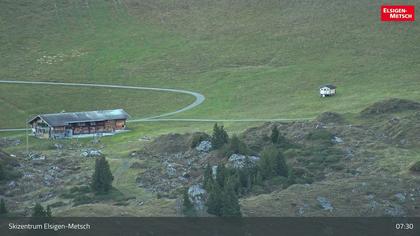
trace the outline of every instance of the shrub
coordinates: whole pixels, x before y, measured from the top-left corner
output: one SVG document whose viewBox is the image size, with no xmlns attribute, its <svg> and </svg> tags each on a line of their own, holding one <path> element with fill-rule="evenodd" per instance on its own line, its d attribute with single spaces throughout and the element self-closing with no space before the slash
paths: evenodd
<svg viewBox="0 0 420 236">
<path fill-rule="evenodd" d="M 420 172 L 420 161 L 415 161 L 417 162 L 412 163 L 409 168 L 410 171 L 416 172 Z"/>
<path fill-rule="evenodd" d="M 332 140 L 333 136 L 330 132 L 324 129 L 316 129 L 309 133 L 306 137 L 307 140 L 314 141 L 322 144 L 329 145 L 333 144 Z"/>
<path fill-rule="evenodd" d="M 279 136 L 279 132 L 277 126 L 273 126 L 271 133 L 271 137 L 270 135 L 272 143 L 275 144 L 278 142 Z"/>
<path fill-rule="evenodd" d="M 237 135 L 233 135 L 231 139 L 229 141 L 226 152 L 226 155 L 229 156 L 233 154 L 239 154 L 248 155 L 250 152 L 246 144 L 239 139 Z"/>
<path fill-rule="evenodd" d="M 87 193 L 91 192 L 91 191 L 90 187 L 86 185 L 81 185 L 83 186 L 76 186 L 72 187 L 69 191 L 71 192 L 69 193 Z"/>
<path fill-rule="evenodd" d="M 8 211 L 6 207 L 6 205 L 4 199 L 1 199 L 0 202 L 0 215 L 4 215 L 8 213 Z"/>
<path fill-rule="evenodd" d="M 5 178 L 5 173 L 2 163 L 0 163 L 0 180 L 6 179 Z"/>
<path fill-rule="evenodd" d="M 48 206 L 52 208 L 60 207 L 61 206 L 65 206 L 66 204 L 64 202 L 60 201 L 53 203 L 49 205 Z"/>
<path fill-rule="evenodd" d="M 188 192 L 188 188 L 185 188 L 183 192 L 183 212 L 185 216 L 196 216 L 194 206 L 190 199 L 189 200 Z"/>
<path fill-rule="evenodd" d="M 190 147 L 193 148 L 197 147 L 202 141 L 209 141 L 211 138 L 208 134 L 204 133 L 194 133 L 191 138 L 190 143 Z"/>
<path fill-rule="evenodd" d="M 303 150 L 297 149 L 287 149 L 287 150 L 283 152 L 285 153 L 283 153 L 286 158 L 291 158 L 301 156 L 302 156 L 305 154 L 301 151 Z"/>
<path fill-rule="evenodd" d="M 36 203 L 35 207 L 33 209 L 32 217 L 36 218 L 41 217 L 51 217 L 51 213 L 50 206 L 49 208 L 48 206 L 46 211 L 41 204 L 37 203 Z"/>
<path fill-rule="evenodd" d="M 94 198 L 91 197 L 86 195 L 80 195 L 76 196 L 73 200 L 73 206 L 76 206 L 85 204 L 89 204 L 94 202 Z"/>
<path fill-rule="evenodd" d="M 288 167 L 284 158 L 284 157 L 280 151 L 273 147 L 267 147 L 269 148 L 265 148 L 261 154 L 261 159 L 258 163 L 258 166 L 260 171 L 263 178 L 264 179 L 269 179 L 275 176 L 282 176 L 287 177 L 289 172 Z"/>
</svg>

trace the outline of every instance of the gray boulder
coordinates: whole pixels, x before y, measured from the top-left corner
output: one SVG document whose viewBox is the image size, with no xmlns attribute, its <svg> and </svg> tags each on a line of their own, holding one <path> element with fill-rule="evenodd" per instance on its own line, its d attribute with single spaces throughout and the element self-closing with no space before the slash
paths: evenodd
<svg viewBox="0 0 420 236">
<path fill-rule="evenodd" d="M 29 159 L 36 161 L 41 160 L 41 161 L 46 159 L 47 158 L 43 155 L 38 153 L 29 153 L 28 155 Z"/>
<path fill-rule="evenodd" d="M 248 157 L 249 163 L 253 166 L 257 165 L 256 164 L 260 159 L 260 157 L 252 156 L 247 156 L 239 154 L 232 154 L 229 158 L 228 160 L 227 167 L 235 168 L 236 169 L 240 169 L 244 167 Z"/>
<path fill-rule="evenodd" d="M 406 194 L 404 193 L 397 193 L 394 195 L 397 200 L 401 202 L 405 202 L 406 198 Z"/>
<path fill-rule="evenodd" d="M 217 170 L 218 166 L 217 165 L 213 165 L 215 166 L 212 166 L 212 178 L 215 179 L 216 179 L 217 174 Z"/>
<path fill-rule="evenodd" d="M 11 181 L 6 185 L 11 189 L 13 189 L 17 187 L 17 185 L 16 181 Z"/>
<path fill-rule="evenodd" d="M 203 210 L 205 206 L 206 197 L 207 193 L 206 190 L 205 190 L 198 185 L 193 185 L 188 188 L 188 194 L 189 198 L 197 210 Z"/>
<path fill-rule="evenodd" d="M 210 141 L 202 141 L 195 149 L 200 152 L 208 152 L 212 149 L 212 145 Z"/>
<path fill-rule="evenodd" d="M 88 150 L 83 150 L 81 154 L 79 154 L 83 157 L 97 157 L 102 156 L 102 154 L 101 150 L 93 149 L 86 149 Z"/>
<path fill-rule="evenodd" d="M 169 177 L 175 177 L 177 173 L 176 169 L 173 164 L 169 164 L 171 163 L 167 164 L 166 169 L 166 173 L 168 176 Z"/>
<path fill-rule="evenodd" d="M 340 144 L 344 142 L 342 138 L 335 136 L 334 136 L 332 140 L 332 142 L 337 143 L 335 144 Z"/>
<path fill-rule="evenodd" d="M 328 199 L 324 197 L 319 196 L 317 197 L 317 201 L 318 201 L 320 205 L 323 209 L 324 210 L 332 212 L 334 208 L 333 207 L 331 203 Z"/>
</svg>

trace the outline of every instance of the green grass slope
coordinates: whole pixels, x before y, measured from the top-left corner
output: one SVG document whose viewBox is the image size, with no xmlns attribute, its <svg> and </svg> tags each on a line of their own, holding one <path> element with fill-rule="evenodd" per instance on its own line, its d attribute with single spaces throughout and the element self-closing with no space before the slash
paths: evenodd
<svg viewBox="0 0 420 236">
<path fill-rule="evenodd" d="M 186 118 L 289 118 L 312 117 L 324 111 L 349 112 L 359 111 L 373 102 L 392 97 L 420 100 L 420 28 L 418 23 L 381 23 L 378 16 L 381 2 L 370 0 L 306 1 L 281 1 L 185 0 L 181 1 L 155 0 L 89 0 L 59 0 L 19 1 L 5 0 L 0 3 L 0 79 L 102 83 L 189 89 L 204 94 L 207 99 L 200 107 L 176 116 Z M 109 100 L 114 106 L 123 107 L 136 116 L 155 114 L 188 104 L 192 98 L 182 95 L 166 95 L 144 92 L 102 91 L 98 89 L 74 91 L 66 87 L 59 91 L 46 90 L 41 86 L 14 86 L 0 84 L 1 114 L 0 127 L 18 127 L 28 114 L 66 110 L 79 110 L 107 108 Z M 329 99 L 321 99 L 318 95 L 318 86 L 324 83 L 335 83 L 338 87 L 338 95 Z M 420 0 L 408 2 L 420 8 Z M 87 106 L 85 99 L 98 97 L 93 101 Z"/>
</svg>

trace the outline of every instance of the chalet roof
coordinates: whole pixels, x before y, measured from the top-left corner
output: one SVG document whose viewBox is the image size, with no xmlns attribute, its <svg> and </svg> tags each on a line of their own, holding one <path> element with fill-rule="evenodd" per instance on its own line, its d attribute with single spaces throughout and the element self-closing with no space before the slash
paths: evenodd
<svg viewBox="0 0 420 236">
<path fill-rule="evenodd" d="M 31 123 L 38 118 L 42 119 L 51 126 L 62 126 L 73 123 L 86 122 L 90 122 L 110 120 L 123 119 L 128 119 L 130 115 L 122 109 L 117 109 L 113 110 L 90 111 L 82 112 L 73 112 L 63 113 L 45 114 L 41 114 L 34 117 L 27 122 Z"/>
<path fill-rule="evenodd" d="M 319 87 L 322 88 L 327 87 L 331 89 L 336 89 L 336 86 L 331 84 L 325 84 Z"/>
</svg>

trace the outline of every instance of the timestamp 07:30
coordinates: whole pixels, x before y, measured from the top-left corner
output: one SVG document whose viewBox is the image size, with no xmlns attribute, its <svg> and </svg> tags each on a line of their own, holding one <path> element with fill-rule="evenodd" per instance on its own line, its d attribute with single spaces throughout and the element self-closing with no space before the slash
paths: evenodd
<svg viewBox="0 0 420 236">
<path fill-rule="evenodd" d="M 396 223 L 395 225 L 395 229 L 400 230 L 413 230 L 414 228 L 414 224 L 412 223 Z"/>
</svg>

